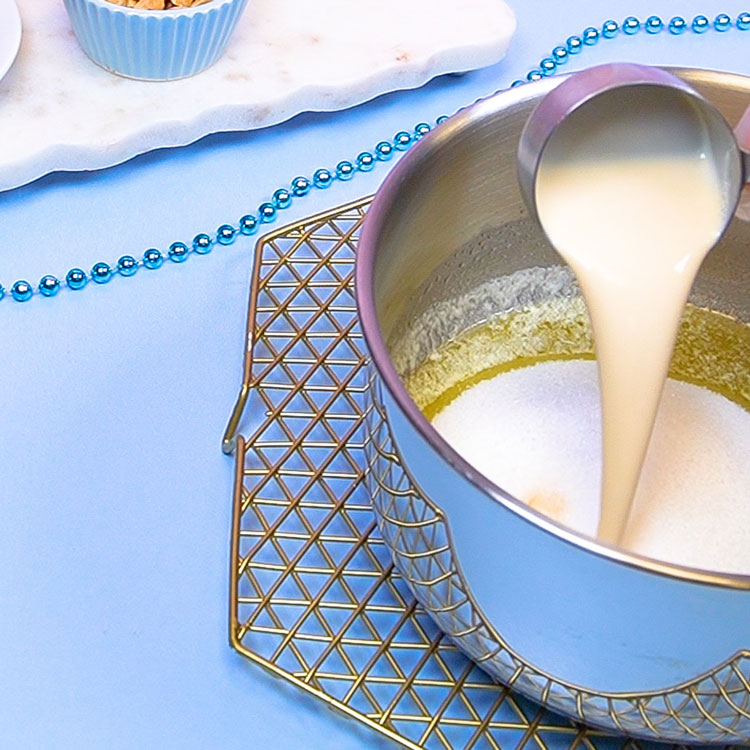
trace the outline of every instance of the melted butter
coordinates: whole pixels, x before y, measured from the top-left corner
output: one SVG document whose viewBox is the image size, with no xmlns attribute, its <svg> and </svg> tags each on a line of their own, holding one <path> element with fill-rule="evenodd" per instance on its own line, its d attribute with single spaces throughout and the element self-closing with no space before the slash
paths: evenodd
<svg viewBox="0 0 750 750">
<path fill-rule="evenodd" d="M 465 331 L 462 335 L 442 346 L 416 370 L 405 378 L 405 386 L 422 412 L 430 421 L 458 396 L 477 384 L 500 374 L 544 362 L 595 358 L 594 344 L 586 311 L 580 297 L 566 300 L 554 300 L 502 316 Z M 703 387 L 725 397 L 750 411 L 750 326 L 723 313 L 689 304 L 684 310 L 668 374 L 671 378 Z"/>
</svg>

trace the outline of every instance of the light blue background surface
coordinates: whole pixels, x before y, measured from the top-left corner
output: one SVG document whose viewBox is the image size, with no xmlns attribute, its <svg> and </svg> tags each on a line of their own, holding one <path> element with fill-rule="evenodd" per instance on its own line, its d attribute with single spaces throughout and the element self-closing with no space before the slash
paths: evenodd
<svg viewBox="0 0 750 750">
<path fill-rule="evenodd" d="M 64 291 L 54 300 L 36 298 L 23 306 L 4 300 L 0 305 L 0 661 L 0 748 L 267 748 L 271 750 L 391 747 L 390 743 L 331 712 L 243 660 L 227 646 L 227 608 L 232 461 L 220 452 L 220 439 L 240 381 L 249 276 L 254 240 L 244 238 L 209 255 L 75 294 Z M 447 77 L 418 90 L 389 95 L 345 113 L 301 116 L 284 125 L 255 133 L 212 136 L 189 148 L 152 153 L 105 172 L 51 176 L 0 196 L 0 280 L 7 288 L 17 277 L 36 282 L 43 273 L 63 275 L 67 269 L 184 240 L 252 211 L 277 187 L 320 166 L 332 166 L 400 130 L 463 106 L 521 76 L 567 36 L 612 17 L 675 13 L 675 3 L 666 1 L 513 0 L 519 29 L 504 63 L 461 78 Z M 707 67 L 750 73 L 750 31 L 720 34 L 619 38 L 583 52 L 567 69 L 618 59 Z M 373 192 L 387 172 L 383 168 L 314 194 L 284 212 L 283 223 Z M 746 10 L 741 2 L 680 2 L 684 16 Z"/>
</svg>

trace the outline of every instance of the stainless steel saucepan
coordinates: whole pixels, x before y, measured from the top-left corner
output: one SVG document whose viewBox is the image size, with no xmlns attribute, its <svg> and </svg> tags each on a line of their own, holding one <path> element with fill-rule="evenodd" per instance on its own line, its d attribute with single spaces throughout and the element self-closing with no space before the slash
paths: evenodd
<svg viewBox="0 0 750 750">
<path fill-rule="evenodd" d="M 522 129 L 540 100 L 563 80 L 561 76 L 522 86 L 481 101 L 448 120 L 413 148 L 392 171 L 369 209 L 357 253 L 356 292 L 362 328 L 371 357 L 372 376 L 368 481 L 381 529 L 400 571 L 424 607 L 448 636 L 494 677 L 555 710 L 595 726 L 639 737 L 679 742 L 750 743 L 750 577 L 682 567 L 651 560 L 575 533 L 535 512 L 470 466 L 436 432 L 409 395 L 403 380 L 443 344 L 465 330 L 513 307 L 555 295 L 576 293 L 574 284 L 547 282 L 566 278 L 566 268 L 525 208 L 517 178 L 517 152 Z M 750 225 L 735 221 L 704 263 L 693 290 L 693 301 L 750 322 Z M 707 71 L 681 70 L 676 73 L 715 105 L 730 124 L 736 123 L 750 102 L 750 78 Z M 510 293 L 503 281 L 527 273 L 527 285 Z M 514 424 L 498 424 L 496 429 L 514 431 Z"/>
</svg>

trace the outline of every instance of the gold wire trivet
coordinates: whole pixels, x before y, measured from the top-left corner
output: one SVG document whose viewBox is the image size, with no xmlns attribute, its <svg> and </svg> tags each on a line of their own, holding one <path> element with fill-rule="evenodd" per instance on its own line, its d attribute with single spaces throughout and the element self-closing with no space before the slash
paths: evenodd
<svg viewBox="0 0 750 750">
<path fill-rule="evenodd" d="M 285 227 L 261 239 L 256 247 L 249 312 L 243 387 L 225 436 L 225 451 L 234 451 L 236 461 L 231 549 L 230 640 L 237 652 L 411 750 L 475 750 L 516 748 L 613 750 L 647 748 L 651 744 L 608 735 L 575 724 L 528 701 L 496 683 L 444 638 L 401 580 L 379 535 L 364 484 L 364 395 L 366 376 L 352 286 L 354 252 L 369 198 Z M 235 434 L 246 408 L 251 437 Z"/>
</svg>

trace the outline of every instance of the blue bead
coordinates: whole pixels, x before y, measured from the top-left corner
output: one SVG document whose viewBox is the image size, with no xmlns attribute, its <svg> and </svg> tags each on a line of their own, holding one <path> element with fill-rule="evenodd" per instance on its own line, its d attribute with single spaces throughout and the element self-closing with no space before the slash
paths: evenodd
<svg viewBox="0 0 750 750">
<path fill-rule="evenodd" d="M 570 37 L 566 41 L 566 45 L 569 53 L 573 55 L 574 54 L 578 54 L 581 50 L 583 45 L 583 41 L 580 36 L 575 35 Z"/>
<path fill-rule="evenodd" d="M 411 144 L 413 139 L 411 134 L 405 131 L 400 131 L 395 134 L 393 141 L 394 146 L 397 150 L 404 151 L 408 149 Z"/>
<path fill-rule="evenodd" d="M 414 135 L 417 140 L 422 138 L 430 132 L 431 128 L 429 124 L 425 122 L 420 122 L 415 126 L 414 131 Z"/>
<path fill-rule="evenodd" d="M 224 245 L 230 245 L 235 241 L 237 230 L 232 225 L 224 224 L 219 226 L 216 232 L 216 238 L 219 244 Z"/>
<path fill-rule="evenodd" d="M 99 284 L 107 283 L 112 277 L 112 269 L 107 263 L 99 262 L 92 267 L 91 273 L 91 277 L 93 281 Z"/>
<path fill-rule="evenodd" d="M 606 38 L 612 38 L 616 36 L 619 30 L 619 26 L 617 22 L 613 20 L 608 20 L 603 24 L 602 31 L 602 35 Z"/>
<path fill-rule="evenodd" d="M 724 13 L 717 15 L 714 21 L 714 27 L 717 31 L 722 32 L 726 31 L 730 28 L 732 24 L 730 16 Z"/>
<path fill-rule="evenodd" d="M 0 300 L 2 300 L 5 296 L 6 292 L 5 288 L 0 285 Z"/>
<path fill-rule="evenodd" d="M 54 275 L 45 275 L 40 281 L 38 289 L 41 294 L 48 297 L 54 296 L 58 293 L 60 286 L 59 280 Z"/>
<path fill-rule="evenodd" d="M 356 163 L 357 169 L 363 172 L 369 171 L 373 169 L 375 164 L 375 158 L 372 153 L 368 152 L 362 152 L 357 156 Z"/>
<path fill-rule="evenodd" d="M 273 222 L 276 217 L 276 209 L 271 203 L 267 203 L 267 202 L 260 205 L 258 209 L 258 213 L 260 218 L 261 223 L 269 223 Z"/>
<path fill-rule="evenodd" d="M 704 33 L 709 29 L 710 25 L 709 21 L 707 17 L 703 15 L 698 15 L 694 17 L 691 25 L 694 32 L 699 34 Z"/>
<path fill-rule="evenodd" d="M 636 33 L 640 30 L 641 26 L 640 22 L 638 18 L 634 16 L 629 16 L 623 21 L 622 28 L 623 32 L 628 35 L 632 35 Z"/>
<path fill-rule="evenodd" d="M 537 69 L 529 71 L 526 77 L 529 82 L 541 80 L 544 76 L 542 72 Z"/>
<path fill-rule="evenodd" d="M 447 120 L 448 120 L 448 116 L 444 115 L 440 116 L 436 119 L 436 125 L 440 125 Z"/>
<path fill-rule="evenodd" d="M 305 176 L 298 176 L 292 180 L 291 186 L 293 195 L 297 197 L 302 197 L 308 194 L 311 188 L 311 182 Z"/>
<path fill-rule="evenodd" d="M 514 88 L 524 84 L 528 82 L 524 80 L 516 80 L 511 83 L 511 84 L 510 88 Z"/>
<path fill-rule="evenodd" d="M 750 29 L 750 12 L 744 12 L 739 14 L 736 21 L 736 25 L 738 29 L 744 31 Z"/>
<path fill-rule="evenodd" d="M 199 233 L 193 238 L 192 245 L 193 251 L 199 254 L 206 254 L 212 251 L 213 241 L 209 235 L 205 233 Z M 242 220 L 240 220 L 240 225 L 242 224 Z"/>
<path fill-rule="evenodd" d="M 347 161 L 342 161 L 337 164 L 336 169 L 336 177 L 342 181 L 346 181 L 350 180 L 353 176 L 355 171 L 354 167 L 351 162 Z"/>
<path fill-rule="evenodd" d="M 679 16 L 675 16 L 669 21 L 668 28 L 670 33 L 674 35 L 680 35 L 686 30 L 687 26 L 685 19 Z"/>
<path fill-rule="evenodd" d="M 381 161 L 385 161 L 389 160 L 392 156 L 393 152 L 393 147 L 390 143 L 385 141 L 381 141 L 376 145 L 375 150 L 376 158 Z"/>
<path fill-rule="evenodd" d="M 333 181 L 333 175 L 328 169 L 322 168 L 315 171 L 313 175 L 313 184 L 320 189 L 324 189 L 330 186 Z"/>
<path fill-rule="evenodd" d="M 597 43 L 600 35 L 598 29 L 591 27 L 587 27 L 583 32 L 582 36 L 584 44 L 589 46 L 593 45 Z"/>
<path fill-rule="evenodd" d="M 552 51 L 552 55 L 555 61 L 559 64 L 563 64 L 568 60 L 569 54 L 567 47 L 560 45 L 555 47 Z"/>
<path fill-rule="evenodd" d="M 186 244 L 178 241 L 179 242 L 173 242 L 169 247 L 167 254 L 170 260 L 176 263 L 184 262 L 187 258 L 189 253 L 189 250 Z"/>
<path fill-rule="evenodd" d="M 145 251 L 143 258 L 143 264 L 148 269 L 158 269 L 164 263 L 164 258 L 161 252 L 157 248 L 152 248 Z"/>
<path fill-rule="evenodd" d="M 292 204 L 292 197 L 288 190 L 284 188 L 280 188 L 273 193 L 272 200 L 273 205 L 278 209 L 286 209 Z"/>
<path fill-rule="evenodd" d="M 66 285 L 72 290 L 77 290 L 82 289 L 86 285 L 88 278 L 85 272 L 79 268 L 73 268 L 66 274 Z"/>
<path fill-rule="evenodd" d="M 30 284 L 24 280 L 19 280 L 14 283 L 11 289 L 11 293 L 15 301 L 24 302 L 30 299 L 33 294 L 33 290 Z"/>
<path fill-rule="evenodd" d="M 647 32 L 651 34 L 655 34 L 661 32 L 664 25 L 662 19 L 658 16 L 650 16 L 645 23 L 645 28 Z"/>
<path fill-rule="evenodd" d="M 551 58 L 545 58 L 540 61 L 540 69 L 543 75 L 548 76 L 554 74 L 557 67 L 557 63 Z"/>
<path fill-rule="evenodd" d="M 258 221 L 255 216 L 249 214 L 241 217 L 238 223 L 239 225 L 239 231 L 244 235 L 251 235 L 258 230 Z"/>
<path fill-rule="evenodd" d="M 129 255 L 124 255 L 117 261 L 117 269 L 120 275 L 128 277 L 134 275 L 138 269 L 138 263 L 134 257 Z"/>
</svg>

